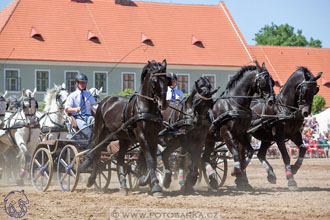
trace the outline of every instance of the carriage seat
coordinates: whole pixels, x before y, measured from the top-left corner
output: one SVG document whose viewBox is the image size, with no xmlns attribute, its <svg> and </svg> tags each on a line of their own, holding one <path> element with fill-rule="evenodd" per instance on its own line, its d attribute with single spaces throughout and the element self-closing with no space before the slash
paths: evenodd
<svg viewBox="0 0 330 220">
<path fill-rule="evenodd" d="M 79 130 L 77 126 L 76 119 L 75 120 L 74 116 L 70 115 L 71 120 L 71 124 L 74 131 L 76 132 L 80 131 Z"/>
</svg>

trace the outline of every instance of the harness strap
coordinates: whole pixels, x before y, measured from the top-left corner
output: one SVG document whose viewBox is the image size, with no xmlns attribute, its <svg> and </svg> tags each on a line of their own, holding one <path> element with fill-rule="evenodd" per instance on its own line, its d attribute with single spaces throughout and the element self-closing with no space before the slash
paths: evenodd
<svg viewBox="0 0 330 220">
<path fill-rule="evenodd" d="M 230 110 L 232 111 L 228 111 L 220 115 L 213 121 L 211 126 L 210 129 L 211 130 L 215 128 L 219 128 L 218 129 L 225 123 L 230 120 L 240 118 L 247 118 L 252 117 L 252 116 L 251 112 L 249 112 L 241 110 Z"/>
</svg>

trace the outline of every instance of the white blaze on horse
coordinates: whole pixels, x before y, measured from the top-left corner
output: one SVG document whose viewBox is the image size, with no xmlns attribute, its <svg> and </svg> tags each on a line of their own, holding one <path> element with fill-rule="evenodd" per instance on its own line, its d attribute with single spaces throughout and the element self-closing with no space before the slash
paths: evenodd
<svg viewBox="0 0 330 220">
<path fill-rule="evenodd" d="M 17 111 L 10 112 L 6 112 L 4 119 L 3 126 L 0 132 L 0 154 L 4 153 L 9 147 L 19 147 L 19 154 L 17 157 L 21 159 L 19 164 L 21 171 L 21 177 L 24 176 L 25 169 L 27 169 L 31 159 L 31 155 L 39 141 L 40 132 L 39 128 L 33 128 L 36 122 L 36 113 L 38 106 L 38 104 L 35 98 L 36 90 L 35 88 L 34 91 L 26 90 L 22 90 L 22 96 L 19 100 L 19 103 Z M 23 180 L 22 178 L 17 181 L 18 184 L 23 184 Z"/>
<path fill-rule="evenodd" d="M 97 102 L 98 100 L 99 99 L 103 89 L 103 87 L 102 87 L 99 89 L 92 87 L 94 88 L 90 88 L 89 91 L 94 97 L 94 98 Z"/>
</svg>

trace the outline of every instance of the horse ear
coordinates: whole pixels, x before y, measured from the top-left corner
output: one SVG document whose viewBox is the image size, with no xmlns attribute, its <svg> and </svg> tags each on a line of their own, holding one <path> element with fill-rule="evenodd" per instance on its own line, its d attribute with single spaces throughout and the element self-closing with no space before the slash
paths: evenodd
<svg viewBox="0 0 330 220">
<path fill-rule="evenodd" d="M 319 72 L 315 78 L 315 80 L 317 80 L 321 77 L 323 72 Z"/>
<path fill-rule="evenodd" d="M 6 97 L 8 91 L 6 90 L 3 96 L 4 97 Z"/>
<path fill-rule="evenodd" d="M 24 88 L 23 88 L 22 92 L 22 96 L 28 97 L 27 96 L 27 95 Z"/>
<path fill-rule="evenodd" d="M 262 72 L 262 69 L 259 64 L 258 61 L 255 61 L 256 67 L 258 72 Z"/>
<path fill-rule="evenodd" d="M 66 85 L 63 81 L 62 85 L 62 89 L 66 89 Z"/>
<path fill-rule="evenodd" d="M 266 67 L 264 62 L 263 61 L 262 68 L 264 70 L 266 70 Z"/>
<path fill-rule="evenodd" d="M 195 81 L 195 87 L 200 95 L 202 92 L 202 91 L 198 85 L 198 83 L 199 82 Z"/>
<path fill-rule="evenodd" d="M 98 90 L 98 94 L 102 93 L 103 87 L 102 87 Z"/>
<path fill-rule="evenodd" d="M 36 87 L 31 95 L 31 97 L 34 97 L 36 93 Z"/>
<path fill-rule="evenodd" d="M 302 72 L 304 73 L 304 77 L 306 81 L 309 81 L 310 79 L 310 77 L 306 71 Z"/>
</svg>

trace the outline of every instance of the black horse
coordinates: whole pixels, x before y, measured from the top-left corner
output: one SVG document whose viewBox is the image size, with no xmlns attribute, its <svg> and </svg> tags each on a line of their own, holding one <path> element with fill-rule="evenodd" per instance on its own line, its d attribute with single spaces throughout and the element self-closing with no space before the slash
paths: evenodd
<svg viewBox="0 0 330 220">
<path fill-rule="evenodd" d="M 249 161 L 245 161 L 241 165 L 238 147 L 239 142 L 248 150 L 249 159 L 254 152 L 251 146 L 247 132 L 250 126 L 252 115 L 250 105 L 254 94 L 258 94 L 263 98 L 267 100 L 267 104 L 272 105 L 274 101 L 274 93 L 273 88 L 274 82 L 264 64 L 263 64 L 261 68 L 257 62 L 255 66 L 245 66 L 229 81 L 224 92 L 215 103 L 212 111 L 214 119 L 208 135 L 205 142 L 205 148 L 203 158 L 203 162 L 205 162 L 205 167 L 209 176 L 210 186 L 215 189 L 217 189 L 218 185 L 214 171 L 210 164 L 210 157 L 212 152 L 214 151 L 215 143 L 219 141 L 224 142 L 234 156 L 234 172 L 236 176 L 235 184 L 236 183 L 238 189 L 251 188 L 246 177 L 245 168 Z"/>
<path fill-rule="evenodd" d="M 211 121 L 207 112 L 213 107 L 212 95 L 216 93 L 218 89 L 211 91 L 212 86 L 207 78 L 201 77 L 195 82 L 195 85 L 190 95 L 177 104 L 172 104 L 170 105 L 178 110 L 168 108 L 168 109 L 162 112 L 164 122 L 165 121 L 169 124 L 170 128 L 165 129 L 163 135 L 161 131 L 160 138 L 161 144 L 165 143 L 166 149 L 161 153 L 165 168 L 164 187 L 167 188 L 170 186 L 172 172 L 170 168 L 169 159 L 171 153 L 179 147 L 183 147 L 188 154 L 188 156 L 185 161 L 188 168 L 188 172 L 182 190 L 185 192 L 192 192 L 194 186 L 198 177 L 198 171 L 204 142 L 210 126 L 211 126 Z"/>
<path fill-rule="evenodd" d="M 101 145 L 93 154 L 93 171 L 89 177 L 87 186 L 89 187 L 93 185 L 95 181 L 97 169 L 97 161 L 99 161 L 101 149 L 106 148 L 107 143 L 102 144 L 101 142 L 106 139 L 107 135 L 115 133 L 119 141 L 120 148 L 117 157 L 118 169 L 117 171 L 122 191 L 127 195 L 126 175 L 124 158 L 129 146 L 135 142 L 139 142 L 142 151 L 145 157 L 150 178 L 151 191 L 155 195 L 161 194 L 161 188 L 155 173 L 156 165 L 156 158 L 158 134 L 161 128 L 162 118 L 160 109 L 166 109 L 168 105 L 166 98 L 167 88 L 171 82 L 171 78 L 165 74 L 167 64 L 165 59 L 162 64 L 153 60 L 144 66 L 141 76 L 141 86 L 139 92 L 133 95 L 129 100 L 121 97 L 109 97 L 101 101 L 97 109 L 95 120 L 94 144 L 92 146 Z"/>
<path fill-rule="evenodd" d="M 316 77 L 305 67 L 300 67 L 292 74 L 276 97 L 276 105 L 272 108 L 270 108 L 261 102 L 252 107 L 254 124 L 258 127 L 251 133 L 254 137 L 262 141 L 259 151 L 257 156 L 267 171 L 268 175 L 268 181 L 272 183 L 276 183 L 276 177 L 271 166 L 266 159 L 266 153 L 272 142 L 276 141 L 283 158 L 288 185 L 290 189 L 295 189 L 297 186 L 293 176 L 298 170 L 302 164 L 306 149 L 303 143 L 301 131 L 305 117 L 307 117 L 311 112 L 314 95 L 318 94 L 319 89 L 317 85 L 317 80 L 321 77 L 322 73 L 318 73 Z M 299 157 L 294 165 L 290 166 L 290 159 L 285 146 L 286 139 L 291 139 L 299 148 Z M 279 118 L 260 119 L 260 115 L 262 112 L 279 116 Z"/>
</svg>

